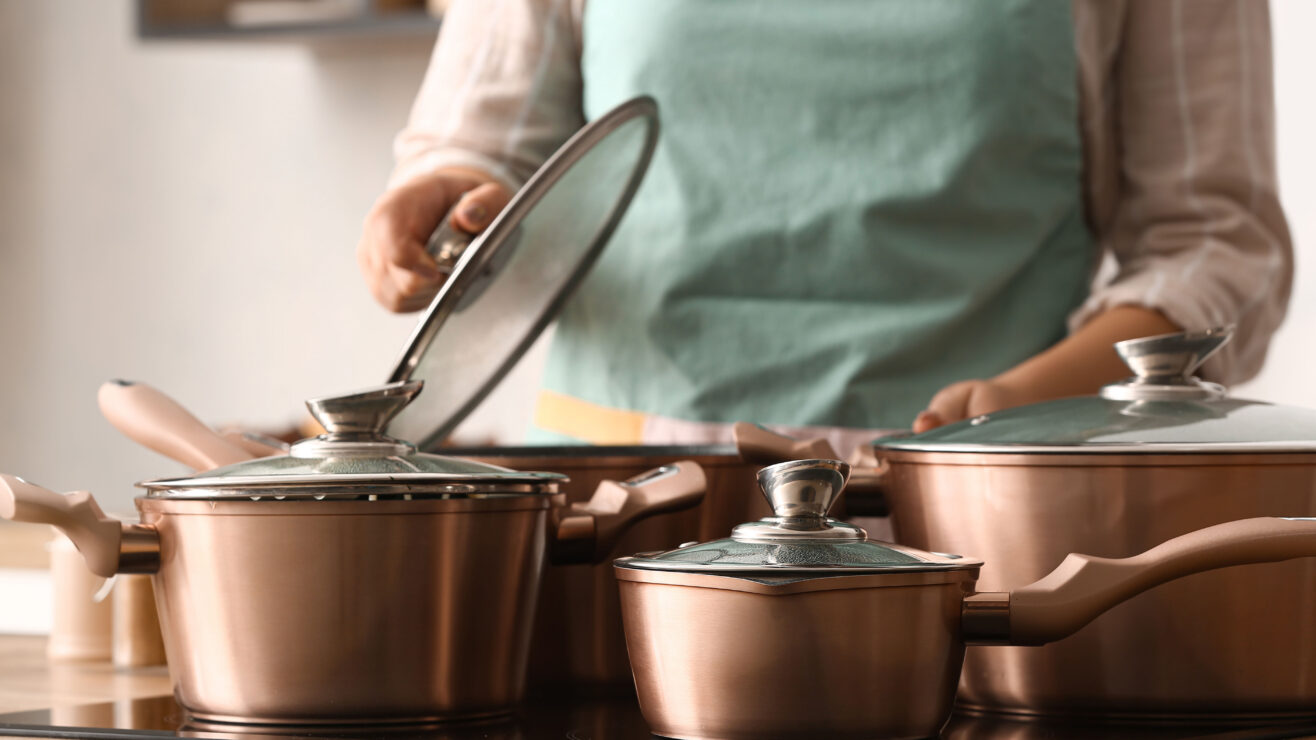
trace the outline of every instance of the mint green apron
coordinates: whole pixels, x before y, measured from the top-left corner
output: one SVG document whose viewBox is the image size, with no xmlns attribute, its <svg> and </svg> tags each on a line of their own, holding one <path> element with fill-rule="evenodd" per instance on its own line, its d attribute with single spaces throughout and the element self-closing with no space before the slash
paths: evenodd
<svg viewBox="0 0 1316 740">
<path fill-rule="evenodd" d="M 593 272 L 561 317 L 545 378 L 546 389 L 594 404 L 691 421 L 904 428 L 937 390 L 956 380 L 995 375 L 1062 339 L 1067 315 L 1085 297 L 1094 251 L 1082 214 L 1075 55 L 1069 3 L 1055 0 L 825 0 L 588 0 L 585 10 L 583 64 L 586 117 L 593 118 L 634 94 L 652 94 L 661 106 L 664 134 L 645 183 Z"/>
</svg>

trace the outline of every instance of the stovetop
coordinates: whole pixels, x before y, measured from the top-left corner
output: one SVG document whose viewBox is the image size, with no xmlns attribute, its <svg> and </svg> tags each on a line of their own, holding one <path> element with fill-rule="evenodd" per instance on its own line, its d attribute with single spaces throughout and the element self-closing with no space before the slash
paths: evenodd
<svg viewBox="0 0 1316 740">
<path fill-rule="evenodd" d="M 100 703 L 59 705 L 43 710 L 0 714 L 0 737 L 81 738 L 92 740 L 139 740 L 145 738 L 206 738 L 212 740 L 370 739 L 375 740 L 652 740 L 634 698 L 570 698 L 538 700 L 522 707 L 515 716 L 499 720 L 410 727 L 350 726 L 295 728 L 208 723 L 189 718 L 170 696 Z M 1316 724 L 1251 728 L 1211 726 L 1143 726 L 1058 723 L 955 715 L 940 736 L 940 740 L 1164 740 L 1273 740 L 1316 737 Z"/>
</svg>

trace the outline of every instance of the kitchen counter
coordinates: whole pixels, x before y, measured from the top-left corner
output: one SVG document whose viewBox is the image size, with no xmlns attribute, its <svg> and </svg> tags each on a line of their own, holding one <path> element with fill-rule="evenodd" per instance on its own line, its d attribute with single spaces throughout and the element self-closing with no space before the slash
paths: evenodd
<svg viewBox="0 0 1316 740">
<path fill-rule="evenodd" d="M 174 731 L 186 718 L 170 698 L 171 685 L 165 668 L 118 670 L 107 664 L 51 664 L 44 657 L 45 638 L 0 635 L 0 716 L 17 711 L 0 722 L 11 722 L 21 736 L 0 732 L 1 740 L 43 740 L 71 735 L 36 727 L 52 725 L 100 728 L 135 727 L 138 731 L 104 729 L 77 736 L 91 738 L 172 737 L 202 737 L 229 740 L 287 740 L 291 737 L 418 740 L 652 740 L 632 697 L 590 698 L 576 695 L 530 701 L 514 717 L 489 723 L 440 725 L 421 730 L 365 728 L 274 733 L 254 727 L 188 725 Z M 944 740 L 1117 740 L 1277 740 L 1315 737 L 1316 727 L 1294 728 L 1150 727 L 1056 724 L 955 716 L 940 737 Z M 127 718 L 132 724 L 116 724 Z"/>
<path fill-rule="evenodd" d="M 54 703 L 85 703 L 113 701 L 170 694 L 172 689 L 167 670 L 163 666 L 138 669 L 116 669 L 108 663 L 51 663 L 45 658 L 45 637 L 0 635 L 0 713 L 4 713 L 49 707 Z"/>
</svg>

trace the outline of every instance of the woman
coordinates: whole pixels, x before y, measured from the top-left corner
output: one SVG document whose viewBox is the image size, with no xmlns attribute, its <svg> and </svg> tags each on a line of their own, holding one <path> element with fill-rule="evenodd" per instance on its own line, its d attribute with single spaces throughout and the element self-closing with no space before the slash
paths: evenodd
<svg viewBox="0 0 1316 740">
<path fill-rule="evenodd" d="M 398 312 L 423 308 L 443 279 L 422 244 L 454 201 L 458 226 L 475 232 L 487 225 L 517 186 L 581 124 L 636 94 L 653 94 L 663 110 L 664 136 L 642 189 L 590 277 L 561 317 L 535 420 L 542 437 L 604 443 L 720 442 L 732 420 L 752 420 L 799 433 L 829 432 L 843 446 L 883 428 L 926 429 L 1012 405 L 1089 392 L 1128 374 L 1109 346 L 1122 339 L 1236 322 L 1237 336 L 1205 369 L 1212 379 L 1232 384 L 1256 374 L 1288 301 L 1293 256 L 1275 185 L 1268 6 L 1232 0 L 1013 0 L 979 4 L 952 0 L 718 0 L 457 0 L 451 8 L 408 127 L 397 141 L 398 166 L 389 188 L 369 215 L 358 253 L 367 281 L 381 303 Z M 1110 265 L 1093 284 L 1103 254 Z"/>
</svg>

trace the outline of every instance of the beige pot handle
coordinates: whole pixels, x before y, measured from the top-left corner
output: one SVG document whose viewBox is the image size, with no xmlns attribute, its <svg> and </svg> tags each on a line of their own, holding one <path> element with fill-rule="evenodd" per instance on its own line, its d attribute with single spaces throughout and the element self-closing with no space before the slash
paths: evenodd
<svg viewBox="0 0 1316 740">
<path fill-rule="evenodd" d="M 103 415 L 117 429 L 138 443 L 198 471 L 207 470 L 251 459 L 255 456 L 243 448 L 227 440 L 203 423 L 172 399 L 149 385 L 130 381 L 114 380 L 103 384 L 98 393 L 98 402 Z"/>
<path fill-rule="evenodd" d="M 0 518 L 18 522 L 50 524 L 64 532 L 82 554 L 90 570 L 99 576 L 108 577 L 118 572 L 153 572 L 158 564 L 158 538 L 153 529 L 123 523 L 105 515 L 88 491 L 79 491 L 61 495 L 14 476 L 0 474 Z M 121 559 L 121 552 L 129 556 Z"/>
<path fill-rule="evenodd" d="M 821 437 L 807 440 L 800 440 L 773 432 L 759 425 L 738 421 L 732 428 L 736 448 L 742 460 L 749 463 L 768 465 L 794 460 L 815 459 L 841 459 L 827 439 Z M 867 448 L 861 448 L 850 458 L 851 472 L 846 485 L 846 492 L 871 497 L 882 496 L 882 479 L 887 470 L 886 466 L 875 460 Z M 877 509 L 881 515 L 885 515 L 885 502 L 877 498 L 875 507 L 871 502 L 869 508 Z"/>
<path fill-rule="evenodd" d="M 749 463 L 768 465 L 794 460 L 817 459 L 841 459 L 827 439 L 819 438 L 800 440 L 773 432 L 759 425 L 745 422 L 737 422 L 732 427 L 734 442 L 742 460 Z"/>
<path fill-rule="evenodd" d="M 290 446 L 278 439 L 264 435 L 238 429 L 227 429 L 220 432 L 221 436 L 227 441 L 236 446 L 241 448 L 256 458 L 288 454 Z"/>
<path fill-rule="evenodd" d="M 703 468 L 691 461 L 682 461 L 654 469 L 623 482 L 605 480 L 599 484 L 590 500 L 583 504 L 573 504 L 558 521 L 552 549 L 552 561 L 557 564 L 602 562 L 610 555 L 622 534 L 638 521 L 648 517 L 692 508 L 702 501 L 707 486 Z"/>
<path fill-rule="evenodd" d="M 1253 518 L 1216 525 L 1175 538 L 1141 554 L 1120 560 L 1070 554 L 1055 571 L 1038 581 L 1009 594 L 1009 644 L 1040 645 L 1067 637 L 1112 607 L 1152 587 L 1194 573 L 1236 565 L 1280 561 L 1316 555 L 1316 519 Z M 971 626 L 966 622 L 966 639 L 970 639 Z M 1001 596 L 978 593 L 971 598 Z"/>
</svg>

